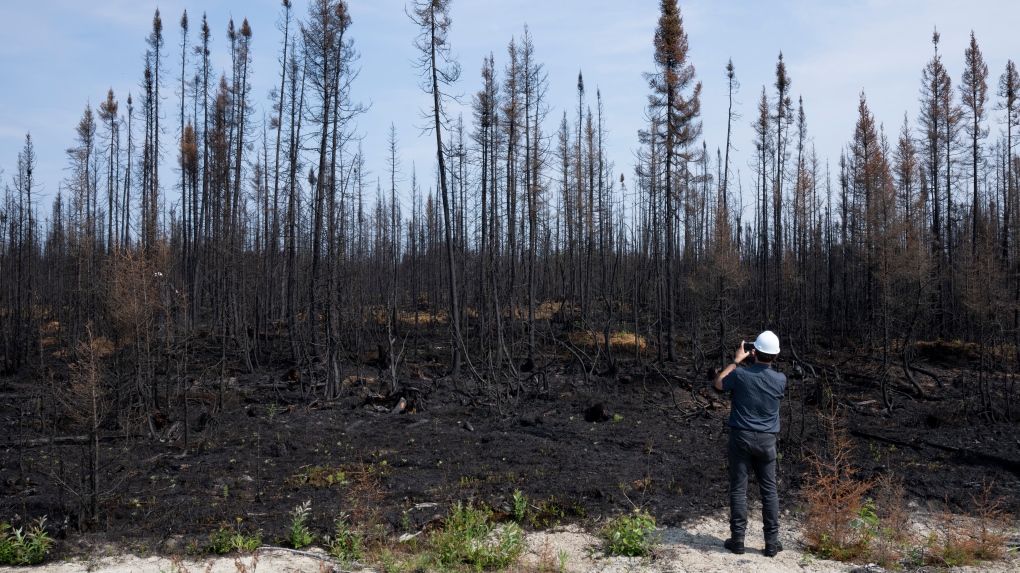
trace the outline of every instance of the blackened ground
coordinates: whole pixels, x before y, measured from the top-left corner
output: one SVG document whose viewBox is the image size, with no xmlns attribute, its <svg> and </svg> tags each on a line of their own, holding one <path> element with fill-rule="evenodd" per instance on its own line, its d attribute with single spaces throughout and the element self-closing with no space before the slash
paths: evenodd
<svg viewBox="0 0 1020 573">
<path fill-rule="evenodd" d="M 288 531 L 291 510 L 310 499 L 312 530 L 319 534 L 330 534 L 338 517 L 381 534 L 417 531 L 437 521 L 456 501 L 484 503 L 500 514 L 511 513 L 514 491 L 527 496 L 529 527 L 598 519 L 642 506 L 665 525 L 716 512 L 727 505 L 725 453 L 728 398 L 711 390 L 709 377 L 682 364 L 661 369 L 625 363 L 613 377 L 586 377 L 565 363 L 552 362 L 514 388 L 480 387 L 466 377 L 456 385 L 425 363 L 412 369 L 421 375 L 401 381 L 402 391 L 390 394 L 378 370 L 367 369 L 346 381 L 342 398 L 331 402 L 311 399 L 286 369 L 230 378 L 224 409 L 215 407 L 216 387 L 192 386 L 190 447 L 184 451 L 182 434 L 171 413 L 127 438 L 110 431 L 101 445 L 101 521 L 81 526 L 92 535 L 143 547 L 164 547 L 165 542 L 202 547 L 220 527 L 247 533 L 262 531 L 264 543 L 278 541 Z M 968 363 L 925 364 L 946 386 L 921 375 L 926 397 L 915 396 L 906 381 L 890 382 L 893 410 L 886 410 L 872 364 L 848 362 L 813 379 L 785 361 L 776 366 L 791 377 L 782 415 L 780 478 L 781 505 L 799 508 L 801 488 L 810 487 L 808 456 L 822 448 L 823 424 L 818 415 L 819 404 L 840 405 L 853 440 L 862 478 L 890 472 L 902 478 L 911 499 L 921 504 L 948 502 L 954 510 L 969 510 L 986 486 L 1014 516 L 1020 509 L 1020 434 L 1015 423 L 992 420 L 984 410 Z M 29 382 L 1 380 L 3 437 L 0 443 L 0 519 L 19 525 L 46 514 L 50 530 L 60 535 L 79 532 L 74 492 L 82 490 L 82 446 L 52 438 L 77 435 L 74 427 L 40 430 L 26 397 Z M 992 384 L 1000 412 L 1020 418 L 1017 405 L 1007 404 L 1013 390 L 1006 380 Z"/>
</svg>

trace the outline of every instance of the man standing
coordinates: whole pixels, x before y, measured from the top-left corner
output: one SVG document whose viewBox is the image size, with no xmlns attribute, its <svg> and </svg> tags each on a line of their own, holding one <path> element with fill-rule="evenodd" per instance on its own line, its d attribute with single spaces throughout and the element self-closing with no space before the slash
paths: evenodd
<svg viewBox="0 0 1020 573">
<path fill-rule="evenodd" d="M 731 392 L 731 408 L 728 424 L 730 428 L 728 447 L 728 459 L 730 486 L 730 522 L 731 536 L 723 545 L 735 554 L 743 554 L 747 517 L 746 491 L 749 471 L 753 471 L 760 490 L 765 541 L 764 556 L 773 557 L 783 549 L 778 537 L 778 496 L 776 476 L 777 455 L 776 437 L 779 432 L 779 408 L 786 386 L 786 376 L 771 369 L 771 364 L 780 350 L 778 337 L 771 331 L 766 330 L 758 336 L 750 353 L 742 342 L 735 354 L 735 361 L 724 369 L 717 377 L 714 385 L 717 390 Z M 737 368 L 737 364 L 753 354 L 756 363 L 746 368 Z"/>
</svg>

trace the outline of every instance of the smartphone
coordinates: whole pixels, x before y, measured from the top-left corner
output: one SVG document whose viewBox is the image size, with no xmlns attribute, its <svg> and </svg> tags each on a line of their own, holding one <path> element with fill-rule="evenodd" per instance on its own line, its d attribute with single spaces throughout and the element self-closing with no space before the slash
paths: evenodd
<svg viewBox="0 0 1020 573">
<path fill-rule="evenodd" d="M 744 351 L 749 353 L 753 351 L 754 349 L 754 344 L 751 342 L 745 342 L 744 341 L 743 346 Z"/>
</svg>

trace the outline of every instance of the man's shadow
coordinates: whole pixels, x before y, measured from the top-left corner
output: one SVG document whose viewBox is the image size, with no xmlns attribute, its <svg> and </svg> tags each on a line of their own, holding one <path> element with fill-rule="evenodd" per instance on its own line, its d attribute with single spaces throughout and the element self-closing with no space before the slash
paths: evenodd
<svg viewBox="0 0 1020 573">
<path fill-rule="evenodd" d="M 715 534 L 692 531 L 683 526 L 672 526 L 660 533 L 661 537 L 660 541 L 661 545 L 668 549 L 672 546 L 683 546 L 705 552 L 728 554 L 733 553 L 724 547 L 724 539 Z M 745 555 L 759 555 L 763 554 L 763 549 L 752 546 L 745 546 Z M 737 558 L 742 556 L 733 554 Z"/>
</svg>

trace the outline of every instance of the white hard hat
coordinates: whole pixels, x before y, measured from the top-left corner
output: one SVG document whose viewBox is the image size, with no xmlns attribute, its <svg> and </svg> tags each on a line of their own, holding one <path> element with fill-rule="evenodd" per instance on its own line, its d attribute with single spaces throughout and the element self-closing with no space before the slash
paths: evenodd
<svg viewBox="0 0 1020 573">
<path fill-rule="evenodd" d="M 775 355 L 780 352 L 779 340 L 776 334 L 771 331 L 766 330 L 758 336 L 754 344 L 754 348 L 762 353 Z"/>
</svg>

